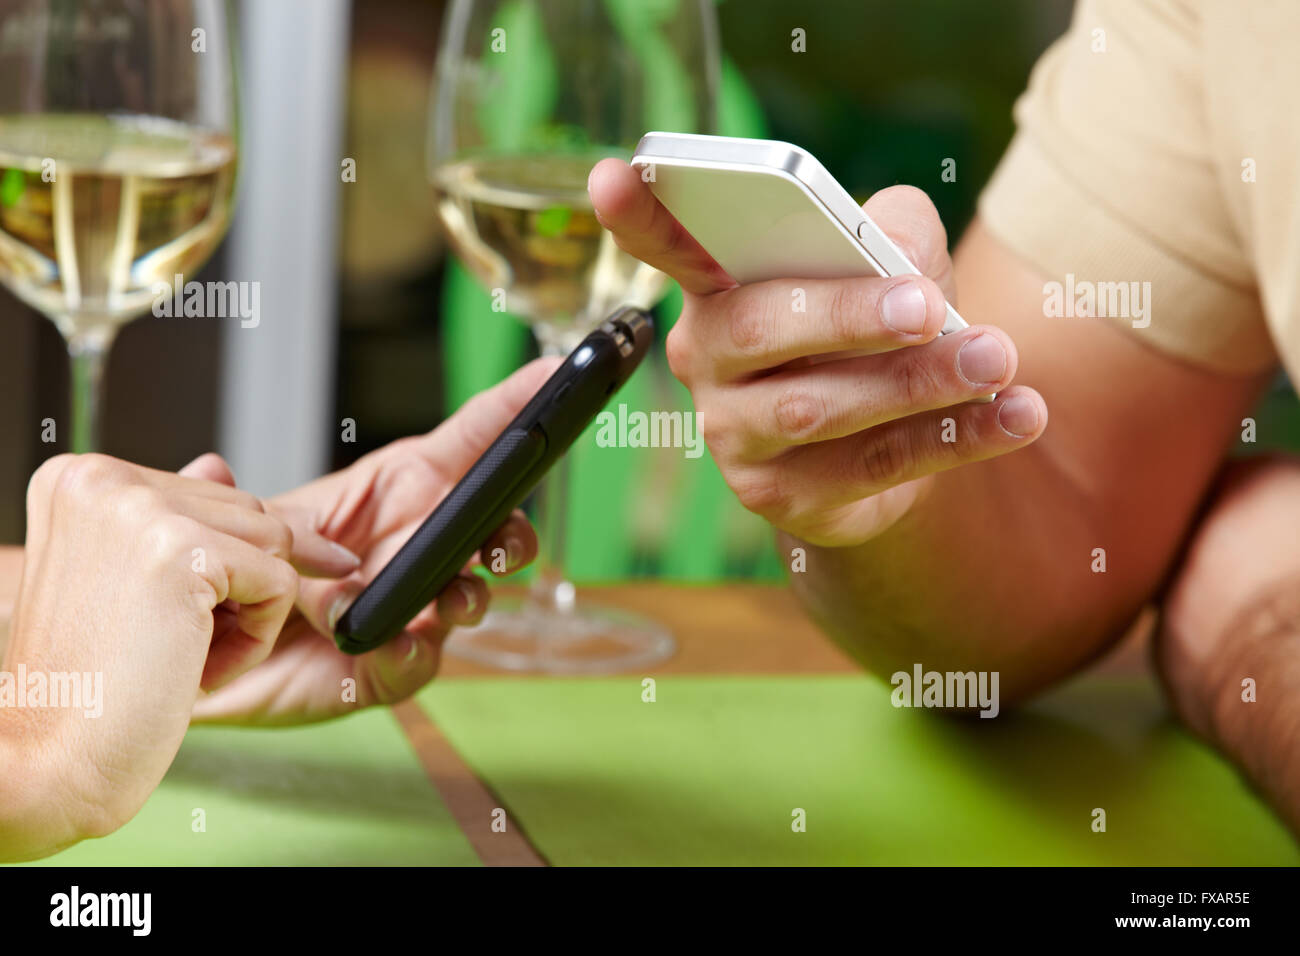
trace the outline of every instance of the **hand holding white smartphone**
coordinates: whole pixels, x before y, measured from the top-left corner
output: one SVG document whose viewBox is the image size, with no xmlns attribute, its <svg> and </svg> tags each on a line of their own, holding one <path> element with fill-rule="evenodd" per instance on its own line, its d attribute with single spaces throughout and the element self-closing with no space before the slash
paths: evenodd
<svg viewBox="0 0 1300 956">
<path fill-rule="evenodd" d="M 673 133 L 651 132 L 642 137 L 631 160 L 660 202 L 735 280 L 743 284 L 779 278 L 835 279 L 868 276 L 888 277 L 921 273 L 813 156 L 797 146 L 778 141 Z M 969 326 L 949 303 L 942 334 L 958 331 Z M 978 400 L 992 401 L 993 394 Z"/>
</svg>

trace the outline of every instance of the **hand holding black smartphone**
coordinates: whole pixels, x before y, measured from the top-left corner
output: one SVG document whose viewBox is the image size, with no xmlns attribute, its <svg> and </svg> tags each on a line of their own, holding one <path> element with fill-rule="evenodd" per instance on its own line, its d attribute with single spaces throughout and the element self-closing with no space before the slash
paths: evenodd
<svg viewBox="0 0 1300 956">
<path fill-rule="evenodd" d="M 615 312 L 582 341 L 360 595 L 337 622 L 334 638 L 338 648 L 349 654 L 365 653 L 393 638 L 452 581 L 481 545 L 524 499 L 640 364 L 653 339 L 653 321 L 644 310 L 626 307 Z"/>
</svg>

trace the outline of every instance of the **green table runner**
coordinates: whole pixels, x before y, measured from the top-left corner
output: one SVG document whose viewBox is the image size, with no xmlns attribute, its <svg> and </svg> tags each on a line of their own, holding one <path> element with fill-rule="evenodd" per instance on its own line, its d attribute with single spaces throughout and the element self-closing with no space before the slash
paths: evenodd
<svg viewBox="0 0 1300 956">
<path fill-rule="evenodd" d="M 641 677 L 593 680 L 466 679 L 437 683 L 420 694 L 421 704 L 526 829 L 537 848 L 552 864 L 1297 864 L 1300 854 L 1287 832 L 1219 757 L 1173 724 L 1149 680 L 1083 679 L 1016 714 L 960 723 L 928 712 L 892 708 L 886 686 L 862 676 L 781 678 L 665 676 L 658 680 L 655 703 L 642 703 Z M 1106 810 L 1106 833 L 1092 832 L 1094 808 Z M 805 811 L 806 833 L 792 831 L 795 809 Z"/>
</svg>

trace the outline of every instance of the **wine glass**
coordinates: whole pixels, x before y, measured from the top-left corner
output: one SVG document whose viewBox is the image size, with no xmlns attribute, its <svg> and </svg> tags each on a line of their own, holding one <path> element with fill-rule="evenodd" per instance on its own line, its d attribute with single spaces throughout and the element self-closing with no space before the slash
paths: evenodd
<svg viewBox="0 0 1300 956">
<path fill-rule="evenodd" d="M 703 133 L 713 132 L 719 56 L 713 0 L 453 0 L 446 13 L 431 102 L 428 160 L 439 212 L 454 251 L 480 284 L 530 325 L 544 355 L 565 355 L 618 304 L 653 305 L 665 288 L 665 276 L 621 251 L 596 219 L 585 187 L 592 166 L 607 155 L 628 159 L 641 135 L 649 130 Z M 562 458 L 539 489 L 534 508 L 540 546 L 533 587 L 521 603 L 498 600 L 479 628 L 458 630 L 447 643 L 447 652 L 505 669 L 600 674 L 644 666 L 672 654 L 673 640 L 662 625 L 612 609 L 575 604 L 575 590 L 562 571 L 568 488 L 566 464 Z"/>
<path fill-rule="evenodd" d="M 100 394 L 106 356 L 118 329 L 173 293 L 173 284 L 199 269 L 224 235 L 230 215 L 237 157 L 234 71 L 225 0 L 96 0 L 80 4 L 53 0 L 0 0 L 0 280 L 20 298 L 52 320 L 65 339 L 71 359 L 71 450 L 78 452 L 97 450 Z"/>
</svg>

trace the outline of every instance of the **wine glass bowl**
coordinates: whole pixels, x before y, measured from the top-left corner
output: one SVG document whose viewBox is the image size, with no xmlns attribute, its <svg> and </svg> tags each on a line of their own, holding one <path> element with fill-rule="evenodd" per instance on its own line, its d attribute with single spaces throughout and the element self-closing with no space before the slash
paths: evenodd
<svg viewBox="0 0 1300 956">
<path fill-rule="evenodd" d="M 490 155 L 439 166 L 433 174 L 440 218 L 462 263 L 487 290 L 502 290 L 506 311 L 529 318 L 544 353 L 567 353 L 610 312 L 623 303 L 647 308 L 656 301 L 666 283 L 663 274 L 621 251 L 597 220 L 586 192 L 587 175 L 601 154 Z"/>
<path fill-rule="evenodd" d="M 223 238 L 230 218 L 237 160 L 234 71 L 223 0 L 101 0 L 92 4 L 70 4 L 49 0 L 0 0 L 0 280 L 19 298 L 52 319 L 67 342 L 72 360 L 72 449 L 79 452 L 97 449 L 97 412 L 104 361 L 116 331 L 171 291 L 175 278 L 198 270 Z"/>
</svg>

